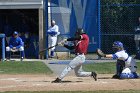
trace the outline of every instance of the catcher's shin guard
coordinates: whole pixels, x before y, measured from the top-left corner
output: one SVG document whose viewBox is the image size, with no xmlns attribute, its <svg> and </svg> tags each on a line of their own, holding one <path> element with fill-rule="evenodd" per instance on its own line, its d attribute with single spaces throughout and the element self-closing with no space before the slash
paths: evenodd
<svg viewBox="0 0 140 93">
<path fill-rule="evenodd" d="M 123 69 L 124 69 L 125 65 L 125 61 L 121 60 L 117 60 L 116 67 L 116 71 L 117 69 L 116 73 L 119 77 L 120 75 L 121 74 Z"/>
</svg>

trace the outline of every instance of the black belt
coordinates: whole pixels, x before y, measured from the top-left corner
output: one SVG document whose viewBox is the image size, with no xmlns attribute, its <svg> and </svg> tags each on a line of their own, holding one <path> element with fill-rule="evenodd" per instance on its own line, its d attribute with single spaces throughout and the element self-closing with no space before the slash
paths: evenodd
<svg viewBox="0 0 140 93">
<path fill-rule="evenodd" d="M 74 55 L 83 55 L 85 53 L 77 53 Z"/>
<path fill-rule="evenodd" d="M 49 35 L 52 37 L 56 37 L 56 35 Z"/>
<path fill-rule="evenodd" d="M 128 55 L 128 57 L 123 61 L 127 61 L 129 57 Z"/>
</svg>

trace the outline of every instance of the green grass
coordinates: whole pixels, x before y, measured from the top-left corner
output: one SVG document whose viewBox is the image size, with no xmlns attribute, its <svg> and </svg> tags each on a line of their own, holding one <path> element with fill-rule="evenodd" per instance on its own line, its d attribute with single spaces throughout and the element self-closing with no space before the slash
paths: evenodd
<svg viewBox="0 0 140 93">
<path fill-rule="evenodd" d="M 120 91 L 122 90 L 118 91 L 37 91 L 39 92 L 35 91 L 31 92 L 27 91 L 23 92 L 22 91 L 18 92 L 20 91 L 14 92 L 15 91 L 11 92 L 1 92 L 4 93 L 140 93 L 140 90 L 126 90 L 128 91 L 124 90 Z"/>
<path fill-rule="evenodd" d="M 40 62 L 33 62 L 29 61 L 25 62 L 12 62 L 8 61 L 10 62 L 0 62 L 0 74 L 50 74 L 53 72 L 44 64 L 46 63 Z"/>
<path fill-rule="evenodd" d="M 39 62 L 35 61 L 37 62 L 27 61 L 29 62 L 0 62 L 0 74 L 51 74 L 52 72 L 43 62 Z M 99 74 L 114 74 L 116 70 L 115 63 L 116 62 L 109 62 L 105 63 L 101 63 L 87 64 L 83 65 L 83 69 L 86 71 L 95 71 Z M 137 72 L 140 73 L 140 62 L 137 62 L 137 66 L 138 66 Z"/>
<path fill-rule="evenodd" d="M 83 65 L 83 69 L 86 71 L 95 71 L 99 74 L 114 74 L 116 70 L 116 66 L 115 68 L 116 64 L 115 62 L 108 62 L 106 63 L 101 63 L 87 64 Z M 140 73 L 140 62 L 137 62 L 137 68 L 138 66 L 137 72 Z"/>
</svg>

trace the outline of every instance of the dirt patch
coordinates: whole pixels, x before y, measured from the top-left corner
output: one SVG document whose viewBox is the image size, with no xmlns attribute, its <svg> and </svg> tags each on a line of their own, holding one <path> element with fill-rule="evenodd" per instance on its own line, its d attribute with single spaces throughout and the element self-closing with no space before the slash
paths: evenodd
<svg viewBox="0 0 140 93">
<path fill-rule="evenodd" d="M 112 74 L 111 76 L 110 74 L 108 75 L 103 74 L 101 75 L 102 74 L 98 75 L 98 81 L 94 81 L 94 79 L 90 77 L 81 77 L 69 76 L 65 77 L 65 78 L 62 83 L 51 83 L 51 81 L 55 79 L 55 76 L 37 75 L 0 75 L 0 92 L 9 91 L 56 91 L 54 90 L 59 91 L 86 91 L 103 90 L 131 90 L 129 89 L 136 90 L 140 90 L 140 79 L 124 79 L 126 80 L 111 79 Z"/>
</svg>

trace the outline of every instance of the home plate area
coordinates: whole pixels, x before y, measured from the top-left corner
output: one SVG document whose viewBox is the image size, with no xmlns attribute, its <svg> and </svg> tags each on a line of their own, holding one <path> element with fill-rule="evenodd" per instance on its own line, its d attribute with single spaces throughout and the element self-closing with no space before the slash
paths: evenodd
<svg viewBox="0 0 140 93">
<path fill-rule="evenodd" d="M 140 88 L 140 79 L 124 79 L 126 80 L 111 79 L 112 74 L 99 74 L 98 76 L 98 80 L 96 81 L 94 81 L 94 79 L 90 77 L 83 77 L 69 76 L 65 77 L 65 78 L 62 83 L 51 83 L 56 77 L 52 75 L 48 76 L 49 75 L 0 75 L 0 92 L 9 91 L 87 91 L 104 90 L 131 90 L 129 89 L 135 90 L 139 90 Z"/>
</svg>

